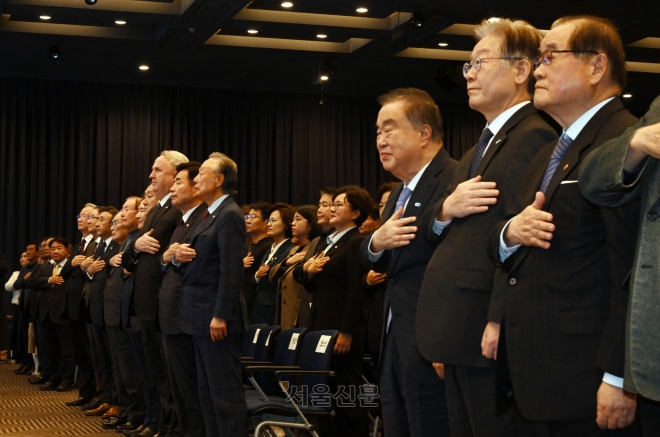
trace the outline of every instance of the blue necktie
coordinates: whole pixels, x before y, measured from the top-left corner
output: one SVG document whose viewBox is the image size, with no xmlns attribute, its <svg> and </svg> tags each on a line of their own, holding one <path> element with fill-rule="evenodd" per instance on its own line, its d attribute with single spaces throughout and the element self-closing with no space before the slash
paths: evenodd
<svg viewBox="0 0 660 437">
<path fill-rule="evenodd" d="M 469 178 L 471 179 L 476 176 L 476 172 L 482 160 L 485 153 L 484 153 L 493 135 L 489 128 L 485 128 L 481 135 L 477 145 L 475 153 L 471 166 Z"/>
<path fill-rule="evenodd" d="M 553 152 L 545 172 L 539 192 L 540 191 L 545 193 L 548 187 L 550 181 L 561 161 L 566 152 L 572 143 L 574 141 L 564 133 L 560 138 Z"/>
<path fill-rule="evenodd" d="M 405 205 L 407 201 L 410 197 L 413 191 L 406 187 L 407 188 L 404 188 L 400 194 L 396 203 L 395 212 L 402 206 L 405 210 Z"/>
</svg>

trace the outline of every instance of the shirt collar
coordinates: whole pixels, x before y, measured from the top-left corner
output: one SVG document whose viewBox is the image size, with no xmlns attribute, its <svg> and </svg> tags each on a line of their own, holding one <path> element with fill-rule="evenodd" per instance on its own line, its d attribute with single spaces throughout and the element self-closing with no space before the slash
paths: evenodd
<svg viewBox="0 0 660 437">
<path fill-rule="evenodd" d="M 160 208 L 161 207 L 163 207 L 167 202 L 170 198 L 171 193 L 168 192 L 166 196 L 162 197 L 164 198 L 159 201 Z"/>
<path fill-rule="evenodd" d="M 415 188 L 420 179 L 424 172 L 430 164 L 432 162 L 430 161 L 410 180 L 411 181 L 407 184 L 404 183 L 404 188 L 408 188 L 413 192 Z"/>
<path fill-rule="evenodd" d="M 106 250 L 109 247 L 112 241 L 112 237 L 110 237 L 104 241 L 106 244 Z"/>
<path fill-rule="evenodd" d="M 328 245 L 337 243 L 343 236 L 351 230 L 357 227 L 358 226 L 354 226 L 347 229 L 343 231 L 338 233 L 336 232 L 327 237 L 327 238 L 331 240 L 331 243 Z"/>
<path fill-rule="evenodd" d="M 68 260 L 66 257 L 65 259 L 60 262 L 61 263 L 57 263 L 52 259 L 49 260 L 49 261 L 53 266 L 55 265 L 59 265 L 61 269 L 64 266 Z"/>
<path fill-rule="evenodd" d="M 509 108 L 496 117 L 492 122 L 486 125 L 486 126 L 492 133 L 494 137 L 508 120 L 520 109 L 524 106 L 532 102 L 528 100 L 517 104 Z"/>
<path fill-rule="evenodd" d="M 274 254 L 285 242 L 289 241 L 288 237 L 287 239 L 285 239 L 276 245 L 272 245 L 270 254 L 271 256 L 268 258 L 272 257 L 272 254 Z"/>
<path fill-rule="evenodd" d="M 86 244 L 89 244 L 91 240 L 92 242 L 93 236 L 92 234 L 88 234 L 84 239 L 86 242 Z"/>
<path fill-rule="evenodd" d="M 584 127 L 599 110 L 609 102 L 615 98 L 611 97 L 597 104 L 590 109 L 581 116 L 566 130 L 564 132 L 570 139 L 574 141 L 581 132 Z"/>
<path fill-rule="evenodd" d="M 95 240 L 95 241 L 97 245 L 101 242 L 101 238 L 99 235 Z"/>
<path fill-rule="evenodd" d="M 225 194 L 213 202 L 208 208 L 209 215 L 215 212 L 216 210 L 229 195 L 230 194 Z"/>
<path fill-rule="evenodd" d="M 200 206 L 198 204 L 187 211 L 182 217 L 183 223 L 186 223 L 191 214 Z"/>
</svg>

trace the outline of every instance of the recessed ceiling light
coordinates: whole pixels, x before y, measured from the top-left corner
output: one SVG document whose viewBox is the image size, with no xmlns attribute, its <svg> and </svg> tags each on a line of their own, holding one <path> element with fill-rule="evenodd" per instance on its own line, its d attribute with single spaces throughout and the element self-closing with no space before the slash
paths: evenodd
<svg viewBox="0 0 660 437">
<path fill-rule="evenodd" d="M 329 76 L 325 75 L 321 75 L 320 78 L 321 81 L 327 81 L 329 78 Z"/>
<path fill-rule="evenodd" d="M 43 20 L 50 20 L 51 18 L 51 16 L 45 15 L 40 15 L 39 18 Z"/>
<path fill-rule="evenodd" d="M 631 98 L 632 96 L 632 94 L 623 94 L 622 97 L 625 98 Z"/>
<path fill-rule="evenodd" d="M 247 32 L 250 34 L 257 34 L 258 32 L 258 30 L 253 29 L 249 29 Z"/>
<path fill-rule="evenodd" d="M 285 8 L 290 8 L 294 5 L 292 4 L 294 3 L 286 1 L 288 2 L 284 2 L 280 5 Z"/>
<path fill-rule="evenodd" d="M 360 7 L 356 9 L 356 12 L 360 13 L 364 13 L 368 12 L 368 9 L 363 7 Z"/>
<path fill-rule="evenodd" d="M 150 66 L 142 64 L 144 65 L 140 65 L 139 68 L 141 71 L 145 71 L 149 70 L 149 67 Z"/>
<path fill-rule="evenodd" d="M 487 20 L 487 21 L 492 23 L 497 22 L 501 19 L 497 17 L 492 17 Z"/>
<path fill-rule="evenodd" d="M 448 43 L 446 43 L 442 42 L 438 44 L 440 47 L 444 47 L 448 46 Z"/>
<path fill-rule="evenodd" d="M 115 24 L 120 25 L 125 25 L 126 23 L 126 21 L 122 20 L 117 20 L 116 19 Z"/>
<path fill-rule="evenodd" d="M 317 38 L 322 39 L 328 38 L 327 37 L 327 35 L 323 34 L 317 34 Z"/>
</svg>

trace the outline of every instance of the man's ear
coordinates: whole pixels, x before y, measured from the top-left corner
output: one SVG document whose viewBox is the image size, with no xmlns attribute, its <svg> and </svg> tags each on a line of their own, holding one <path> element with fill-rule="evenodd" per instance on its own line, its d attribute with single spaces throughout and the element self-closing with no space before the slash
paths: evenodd
<svg viewBox="0 0 660 437">
<path fill-rule="evenodd" d="M 516 84 L 520 85 L 525 84 L 532 74 L 532 67 L 531 62 L 527 59 L 522 59 L 517 61 L 516 70 L 516 75 L 514 79 Z"/>
<path fill-rule="evenodd" d="M 425 124 L 421 126 L 420 131 L 420 139 L 422 143 L 423 147 L 424 146 L 430 142 L 432 138 L 432 133 L 433 135 L 432 129 L 429 125 Z"/>
<path fill-rule="evenodd" d="M 603 52 L 593 57 L 590 62 L 593 69 L 591 75 L 591 83 L 595 85 L 601 82 L 606 75 L 609 69 L 609 60 Z"/>
<path fill-rule="evenodd" d="M 224 174 L 220 174 L 216 176 L 216 187 L 221 187 L 224 182 L 225 177 Z"/>
</svg>

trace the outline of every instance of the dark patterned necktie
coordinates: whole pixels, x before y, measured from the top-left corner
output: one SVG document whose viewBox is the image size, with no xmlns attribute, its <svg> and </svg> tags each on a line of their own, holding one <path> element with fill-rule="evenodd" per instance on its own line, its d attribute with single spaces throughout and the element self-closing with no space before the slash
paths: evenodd
<svg viewBox="0 0 660 437">
<path fill-rule="evenodd" d="M 395 214 L 401 206 L 405 209 L 405 207 L 406 203 L 410 197 L 413 191 L 410 189 L 406 187 L 401 192 L 397 200 L 395 207 Z"/>
<path fill-rule="evenodd" d="M 560 138 L 553 152 L 545 172 L 539 192 L 540 191 L 545 193 L 548 187 L 550 181 L 562 159 L 566 152 L 572 143 L 574 141 L 564 133 Z"/>
<path fill-rule="evenodd" d="M 208 210 L 204 213 L 202 221 L 206 220 L 207 216 L 208 218 L 210 214 Z"/>
<path fill-rule="evenodd" d="M 478 168 L 482 160 L 485 153 L 484 153 L 493 135 L 489 128 L 485 128 L 480 137 L 478 142 L 471 166 L 469 177 L 470 180 L 475 177 Z"/>
<path fill-rule="evenodd" d="M 182 231 L 184 227 L 184 223 L 183 219 L 180 219 L 180 221 L 178 225 L 173 234 L 173 239 L 171 239 L 175 242 L 179 242 L 180 240 Z"/>
<path fill-rule="evenodd" d="M 83 238 L 80 245 L 79 250 L 79 254 L 82 255 L 85 253 L 86 243 L 87 245 L 87 240 Z"/>
</svg>

